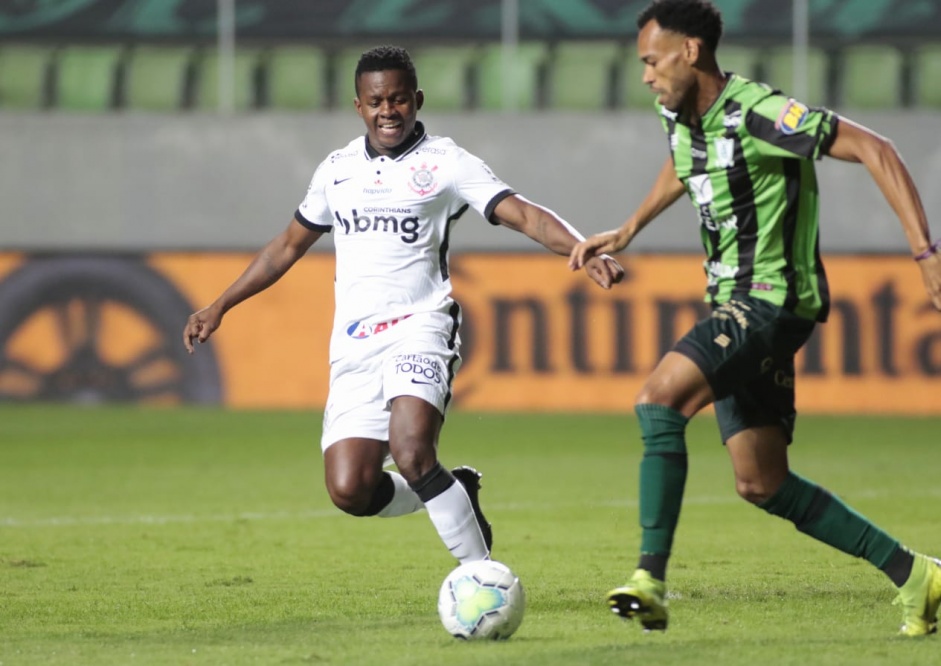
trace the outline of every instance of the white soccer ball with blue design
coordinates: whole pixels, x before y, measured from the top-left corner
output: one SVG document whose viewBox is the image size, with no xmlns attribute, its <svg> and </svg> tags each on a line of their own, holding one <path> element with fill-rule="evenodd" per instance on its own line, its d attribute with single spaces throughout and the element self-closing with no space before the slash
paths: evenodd
<svg viewBox="0 0 941 666">
<path fill-rule="evenodd" d="M 500 640 L 508 638 L 517 630 L 522 621 L 525 608 L 525 594 L 519 578 L 504 564 L 490 560 L 482 560 L 463 564 L 454 569 L 444 580 L 439 593 L 438 610 L 443 626 L 454 637 L 467 640 Z"/>
</svg>

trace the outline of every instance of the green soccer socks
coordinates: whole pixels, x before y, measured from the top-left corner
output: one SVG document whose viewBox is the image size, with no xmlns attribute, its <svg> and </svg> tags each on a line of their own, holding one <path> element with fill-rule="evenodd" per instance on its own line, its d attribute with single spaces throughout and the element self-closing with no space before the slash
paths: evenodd
<svg viewBox="0 0 941 666">
<path fill-rule="evenodd" d="M 798 530 L 845 553 L 865 559 L 884 572 L 901 550 L 899 542 L 821 487 L 789 471 L 783 484 L 773 496 L 758 506 L 769 513 L 791 521 Z"/>
<path fill-rule="evenodd" d="M 684 492 L 688 466 L 685 431 L 688 419 L 673 408 L 655 404 L 642 404 L 635 407 L 645 448 L 640 466 L 640 486 L 639 509 L 642 532 L 640 568 L 650 572 L 655 579 L 664 580 L 666 567 L 679 517 Z"/>
</svg>

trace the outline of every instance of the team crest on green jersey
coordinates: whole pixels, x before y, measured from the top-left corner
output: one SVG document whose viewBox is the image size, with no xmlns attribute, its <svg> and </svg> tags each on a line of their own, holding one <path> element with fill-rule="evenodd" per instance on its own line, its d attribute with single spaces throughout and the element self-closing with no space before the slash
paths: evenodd
<svg viewBox="0 0 941 666">
<path fill-rule="evenodd" d="M 714 144 L 716 155 L 715 167 L 722 168 L 726 169 L 734 166 L 734 162 L 735 138 L 720 137 L 714 140 Z"/>
</svg>

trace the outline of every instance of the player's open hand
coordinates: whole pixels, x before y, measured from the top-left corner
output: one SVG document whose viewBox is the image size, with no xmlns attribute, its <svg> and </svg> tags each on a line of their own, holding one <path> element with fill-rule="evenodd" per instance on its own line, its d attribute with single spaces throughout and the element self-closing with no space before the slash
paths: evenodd
<svg viewBox="0 0 941 666">
<path fill-rule="evenodd" d="M 572 270 L 578 270 L 586 265 L 588 259 L 604 254 L 610 254 L 618 252 L 626 247 L 627 243 L 622 237 L 618 230 L 613 230 L 596 234 L 576 244 L 570 253 L 569 266 Z"/>
<path fill-rule="evenodd" d="M 183 343 L 185 347 L 191 355 L 194 351 L 194 343 L 201 343 L 205 342 L 221 323 L 222 316 L 218 309 L 209 306 L 190 315 L 187 320 L 183 333 Z"/>
<path fill-rule="evenodd" d="M 605 289 L 610 289 L 611 285 L 619 283 L 623 279 L 625 272 L 623 268 L 616 260 L 609 256 L 605 255 L 591 257 L 586 261 L 585 266 L 586 273 L 600 286 Z"/>
<path fill-rule="evenodd" d="M 918 264 L 922 271 L 923 278 L 928 295 L 931 300 L 933 305 L 937 310 L 941 311 L 941 254 L 937 253 L 928 258 L 918 262 Z"/>
</svg>

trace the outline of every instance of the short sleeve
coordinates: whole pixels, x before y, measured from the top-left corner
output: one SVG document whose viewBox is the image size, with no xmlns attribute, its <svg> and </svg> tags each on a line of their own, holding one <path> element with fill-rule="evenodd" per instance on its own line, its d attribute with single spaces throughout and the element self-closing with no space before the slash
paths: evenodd
<svg viewBox="0 0 941 666">
<path fill-rule="evenodd" d="M 457 155 L 456 170 L 456 186 L 459 196 L 486 219 L 492 222 L 491 217 L 497 204 L 515 192 L 507 184 L 497 177 L 481 159 L 461 149 Z"/>
<path fill-rule="evenodd" d="M 295 218 L 303 225 L 312 230 L 324 232 L 333 231 L 333 218 L 325 194 L 327 163 L 326 161 L 319 165 L 313 176 L 306 195 L 295 213 Z"/>
<path fill-rule="evenodd" d="M 782 157 L 797 157 L 807 159 L 819 159 L 827 153 L 836 136 L 838 117 L 833 111 L 825 108 L 811 108 L 791 98 L 778 94 L 773 94 L 760 100 L 746 112 L 745 127 L 749 134 L 756 139 L 755 145 L 761 154 Z"/>
</svg>

